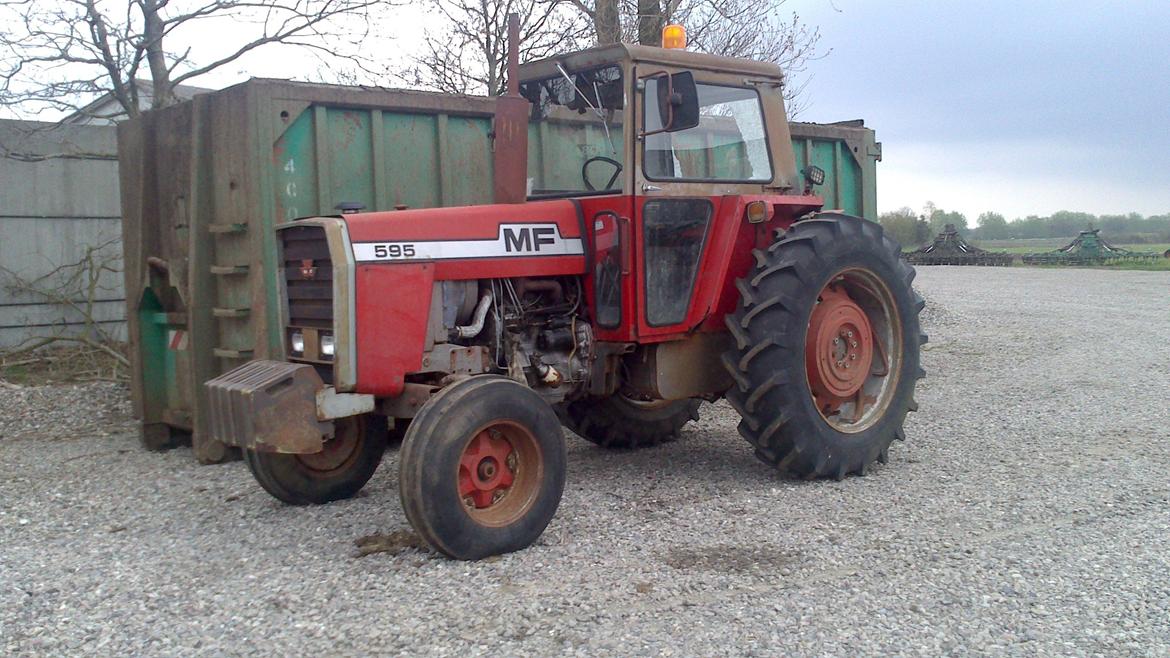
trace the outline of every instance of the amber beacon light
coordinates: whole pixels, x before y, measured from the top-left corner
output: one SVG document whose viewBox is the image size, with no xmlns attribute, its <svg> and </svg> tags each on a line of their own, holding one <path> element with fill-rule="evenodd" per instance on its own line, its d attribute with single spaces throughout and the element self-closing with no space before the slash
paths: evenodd
<svg viewBox="0 0 1170 658">
<path fill-rule="evenodd" d="M 662 33 L 662 47 L 670 49 L 685 49 L 686 45 L 686 30 L 682 25 L 672 24 L 664 27 Z"/>
</svg>

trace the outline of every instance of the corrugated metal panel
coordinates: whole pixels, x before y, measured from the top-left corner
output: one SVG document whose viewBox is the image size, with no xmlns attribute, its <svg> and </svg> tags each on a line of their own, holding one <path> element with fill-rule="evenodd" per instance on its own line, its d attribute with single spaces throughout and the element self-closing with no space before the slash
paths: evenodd
<svg viewBox="0 0 1170 658">
<path fill-rule="evenodd" d="M 28 282 L 47 277 L 41 284 L 60 283 L 52 273 L 59 268 L 80 262 L 88 249 L 104 246 L 97 257 L 103 261 L 119 258 L 120 210 L 116 191 L 117 171 L 115 132 L 112 127 L 86 126 L 62 126 L 45 122 L 0 120 L 0 227 L 0 265 Z M 75 334 L 86 329 L 82 317 L 65 306 L 13 289 L 6 277 L 0 275 L 0 347 L 11 347 L 35 337 Z M 116 274 L 103 272 L 99 277 L 94 314 L 104 330 L 120 337 L 123 312 L 121 279 Z M 88 296 L 82 288 L 75 285 L 71 301 L 84 303 Z"/>
</svg>

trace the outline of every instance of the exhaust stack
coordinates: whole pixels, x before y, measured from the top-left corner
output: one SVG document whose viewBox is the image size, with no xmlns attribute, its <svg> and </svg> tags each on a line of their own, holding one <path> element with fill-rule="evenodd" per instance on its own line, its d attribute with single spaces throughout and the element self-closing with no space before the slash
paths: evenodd
<svg viewBox="0 0 1170 658">
<path fill-rule="evenodd" d="M 519 93 L 519 16 L 513 13 L 508 15 L 508 48 L 506 74 L 507 78 L 506 94 L 498 97 L 493 128 L 494 199 L 496 203 L 524 203 L 527 197 L 527 128 L 530 105 Z"/>
</svg>

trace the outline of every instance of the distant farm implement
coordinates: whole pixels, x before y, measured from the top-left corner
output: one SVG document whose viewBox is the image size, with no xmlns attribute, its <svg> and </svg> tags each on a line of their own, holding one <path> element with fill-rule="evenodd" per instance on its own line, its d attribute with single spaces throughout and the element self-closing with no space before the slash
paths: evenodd
<svg viewBox="0 0 1170 658">
<path fill-rule="evenodd" d="M 961 237 L 953 224 L 947 224 L 942 232 L 937 235 L 932 243 L 918 250 L 905 255 L 907 262 L 916 265 L 958 265 L 981 266 L 1010 266 L 1012 262 L 1012 254 L 987 251 L 969 244 Z"/>
<path fill-rule="evenodd" d="M 1170 257 L 1170 249 L 1165 253 L 1134 251 L 1111 244 L 1100 236 L 1100 229 L 1090 228 L 1081 232 L 1067 245 L 1055 251 L 1024 254 L 1021 259 L 1025 265 L 1067 265 L 1071 266 L 1084 265 L 1121 264 L 1140 262 L 1151 262 L 1164 257 Z"/>
</svg>

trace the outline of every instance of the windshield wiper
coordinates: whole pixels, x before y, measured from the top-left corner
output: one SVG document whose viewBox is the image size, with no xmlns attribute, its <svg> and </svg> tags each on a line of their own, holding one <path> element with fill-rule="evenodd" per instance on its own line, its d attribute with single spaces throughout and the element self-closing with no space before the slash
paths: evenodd
<svg viewBox="0 0 1170 658">
<path fill-rule="evenodd" d="M 612 139 L 604 113 L 599 107 L 594 105 L 583 91 L 576 83 L 560 63 L 555 64 L 557 69 L 584 101 L 593 111 L 601 122 L 606 136 L 607 143 L 611 148 L 611 152 L 616 155 L 617 151 L 613 144 Z M 594 91 L 599 104 L 601 103 L 600 94 L 596 80 L 592 80 Z"/>
</svg>

